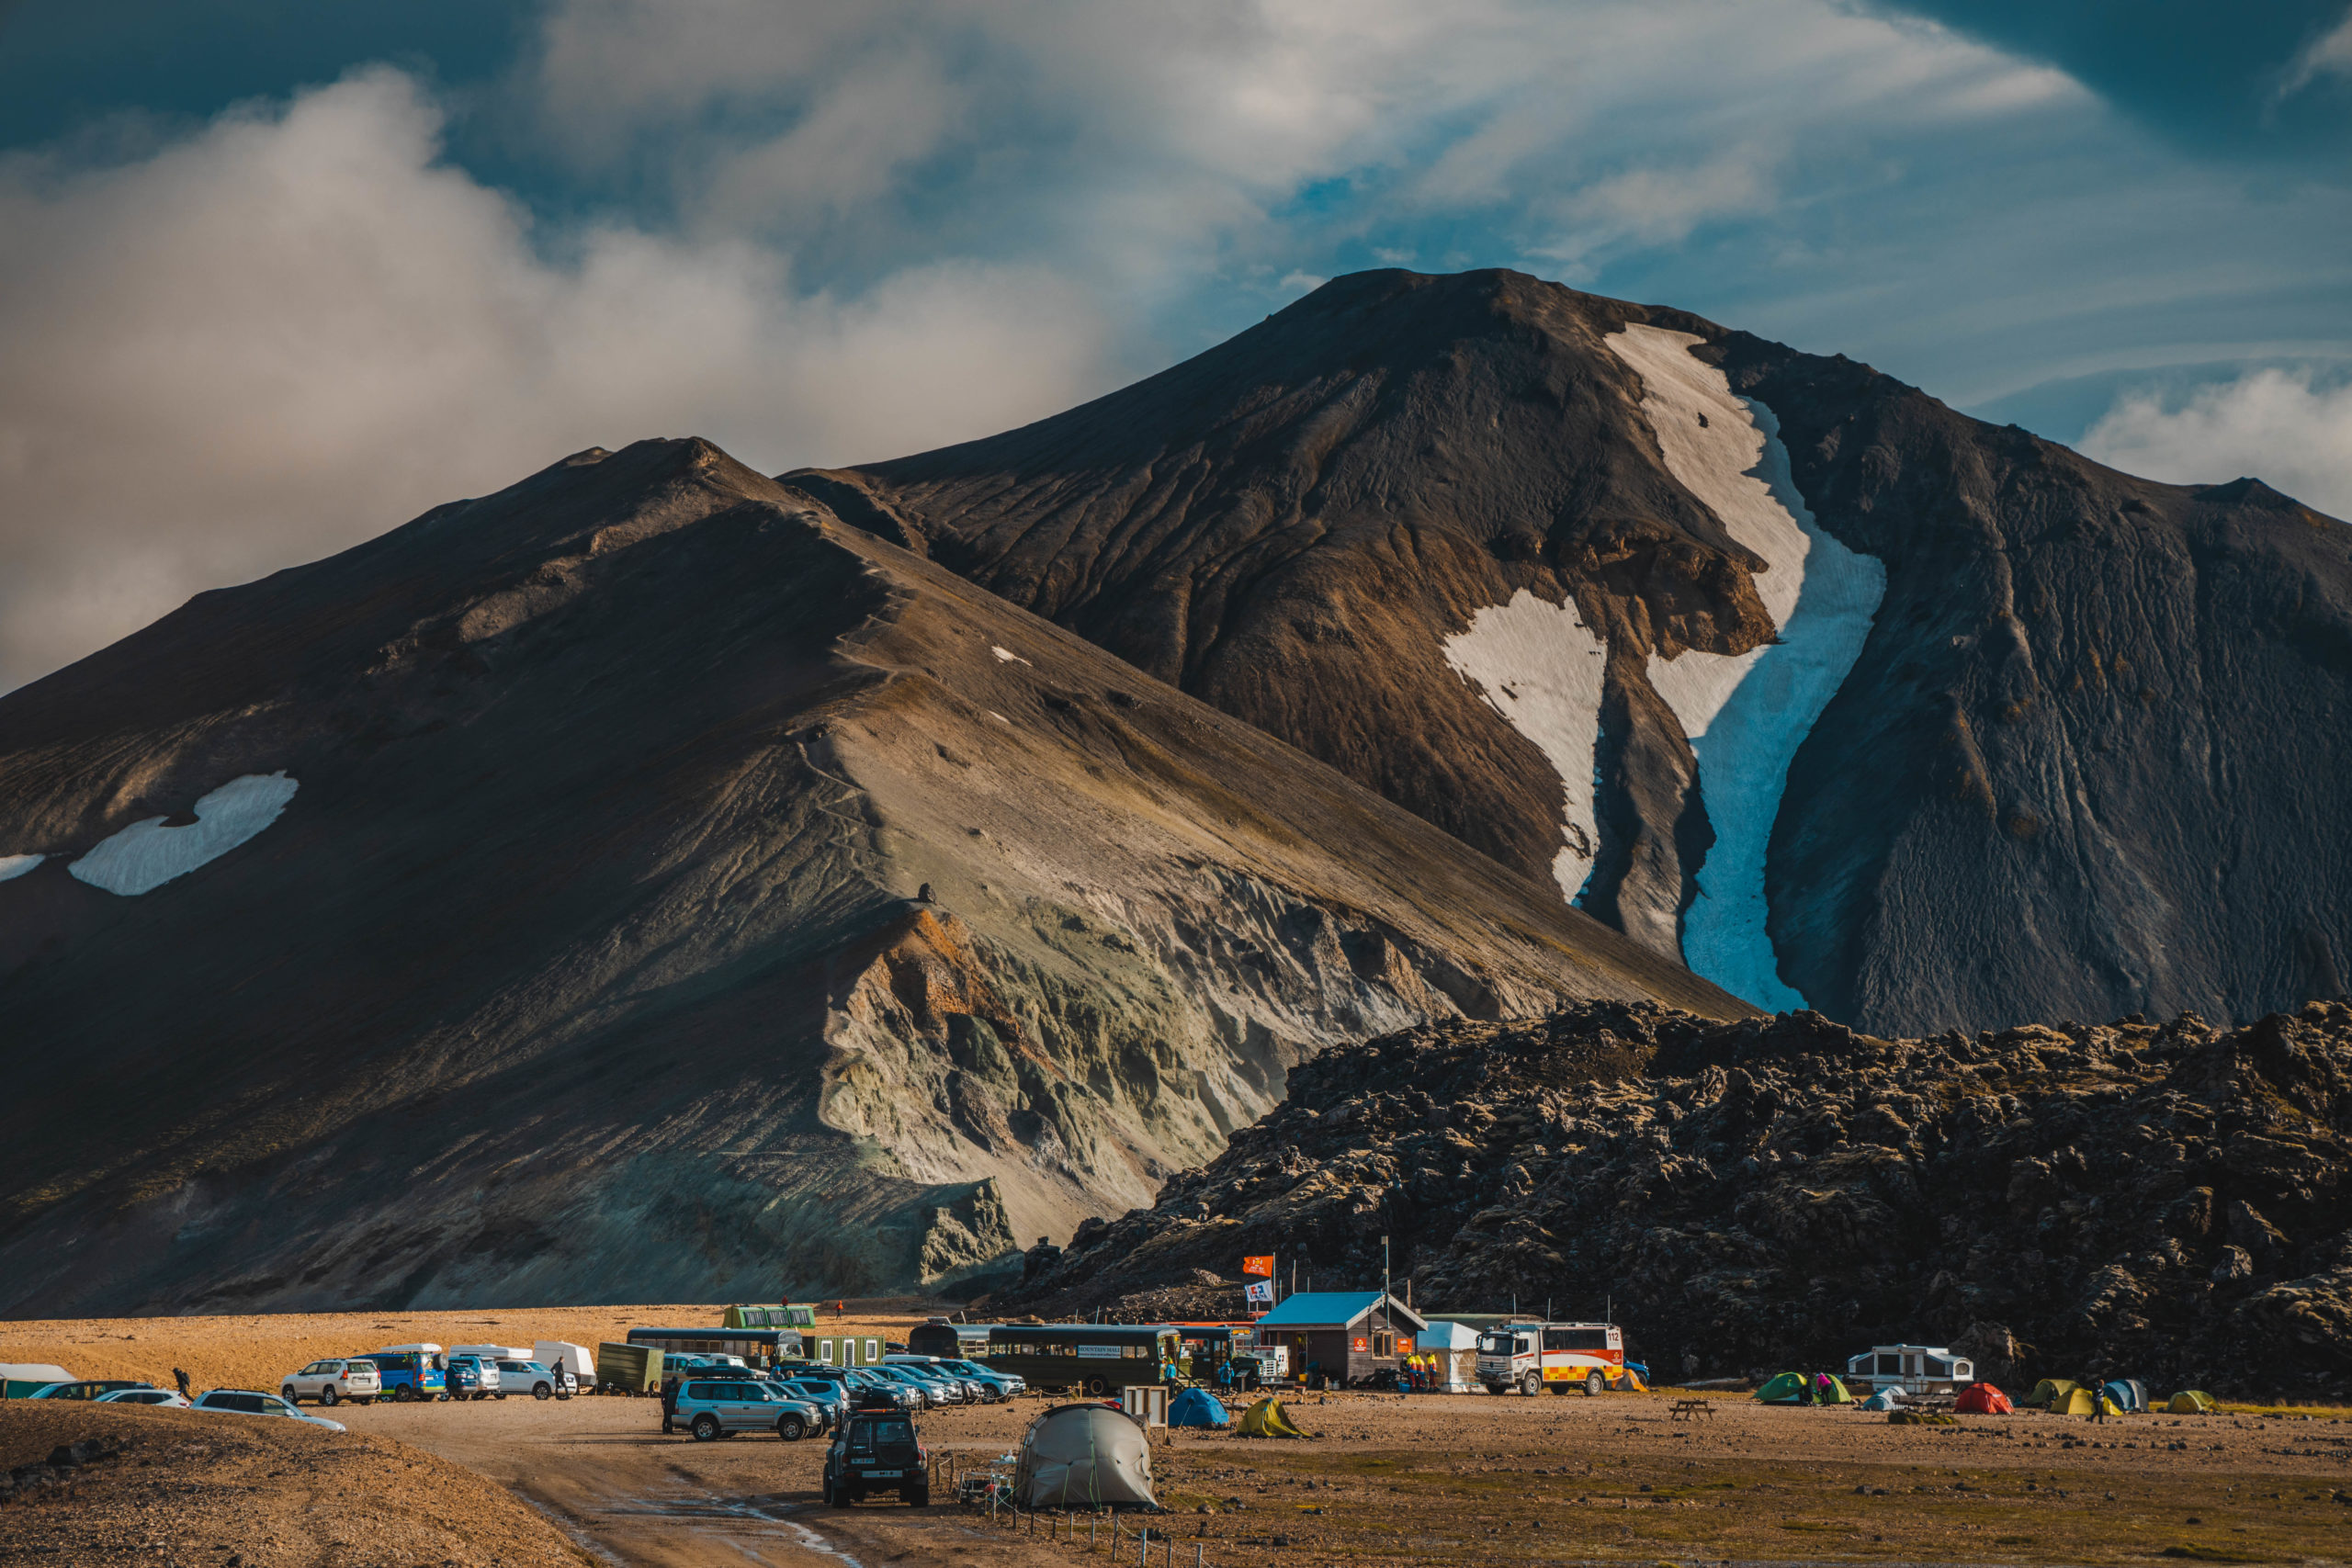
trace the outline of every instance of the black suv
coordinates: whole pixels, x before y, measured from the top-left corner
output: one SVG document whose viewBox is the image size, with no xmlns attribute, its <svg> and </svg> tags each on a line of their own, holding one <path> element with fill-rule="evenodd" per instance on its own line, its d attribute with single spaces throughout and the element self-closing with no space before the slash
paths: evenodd
<svg viewBox="0 0 2352 1568">
<path fill-rule="evenodd" d="M 920 1507 L 929 1504 L 927 1457 L 912 1420 L 899 1412 L 854 1410 L 841 1426 L 827 1454 L 823 1474 L 823 1502 L 830 1507 L 846 1507 L 862 1501 L 872 1492 L 895 1490 L 905 1504 Z"/>
</svg>

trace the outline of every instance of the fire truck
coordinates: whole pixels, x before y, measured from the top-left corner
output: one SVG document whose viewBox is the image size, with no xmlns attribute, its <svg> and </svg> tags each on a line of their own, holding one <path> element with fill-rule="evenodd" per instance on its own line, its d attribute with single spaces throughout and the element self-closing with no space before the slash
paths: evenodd
<svg viewBox="0 0 2352 1568">
<path fill-rule="evenodd" d="M 1478 1336 L 1476 1371 L 1479 1381 L 1491 1393 L 1515 1390 L 1531 1397 L 1547 1386 L 1554 1393 L 1566 1393 L 1573 1386 L 1592 1396 L 1608 1391 L 1638 1387 L 1626 1369 L 1622 1331 L 1612 1325 L 1599 1323 L 1526 1323 L 1501 1325 Z"/>
</svg>

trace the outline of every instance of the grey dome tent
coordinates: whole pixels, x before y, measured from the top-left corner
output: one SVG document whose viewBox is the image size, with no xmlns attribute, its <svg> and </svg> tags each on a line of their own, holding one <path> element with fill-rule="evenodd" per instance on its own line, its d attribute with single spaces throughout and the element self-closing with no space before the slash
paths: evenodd
<svg viewBox="0 0 2352 1568">
<path fill-rule="evenodd" d="M 1023 1434 L 1014 1481 L 1014 1493 L 1026 1506 L 1051 1508 L 1081 1507 L 1157 1506 L 1152 1483 L 1149 1444 L 1142 1428 L 1126 1415 L 1103 1405 L 1083 1404 L 1053 1407 L 1036 1418 Z"/>
</svg>

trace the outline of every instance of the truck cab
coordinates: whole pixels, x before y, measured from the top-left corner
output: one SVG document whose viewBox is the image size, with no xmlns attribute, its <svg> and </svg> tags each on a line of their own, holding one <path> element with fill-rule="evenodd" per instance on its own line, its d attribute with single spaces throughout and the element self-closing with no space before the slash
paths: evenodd
<svg viewBox="0 0 2352 1568">
<path fill-rule="evenodd" d="M 1503 1325 L 1478 1336 L 1476 1377 L 1490 1393 L 1514 1390 L 1530 1396 L 1546 1389 L 1563 1394 L 1573 1387 L 1591 1395 L 1629 1386 L 1622 1329 L 1606 1323 L 1528 1323 Z"/>
</svg>

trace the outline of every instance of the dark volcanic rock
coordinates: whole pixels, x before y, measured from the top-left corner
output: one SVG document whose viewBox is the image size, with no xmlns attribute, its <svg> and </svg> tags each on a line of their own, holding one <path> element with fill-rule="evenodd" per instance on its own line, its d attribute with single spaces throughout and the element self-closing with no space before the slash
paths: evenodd
<svg viewBox="0 0 2352 1568">
<path fill-rule="evenodd" d="M 1321 1289 L 1376 1284 L 1385 1234 L 1424 1313 L 1532 1310 L 1548 1298 L 1564 1315 L 1614 1311 L 1660 1372 L 1677 1378 L 1836 1362 L 1872 1342 L 1923 1340 L 1964 1347 L 1996 1381 L 2108 1373 L 2247 1392 L 2352 1393 L 2352 1008 L 2324 1003 L 2222 1032 L 2187 1014 L 2160 1029 L 2135 1021 L 1894 1042 L 1855 1034 L 1814 1014 L 1722 1026 L 1645 1005 L 1589 1004 L 1533 1025 L 1447 1024 L 1334 1050 L 1293 1071 L 1290 1098 L 1210 1165 L 1170 1179 L 1155 1208 L 1081 1229 L 1063 1260 L 1010 1303 L 1034 1310 L 1165 1314 L 1173 1290 L 1192 1314 L 1233 1312 L 1236 1303 L 1187 1291 L 1193 1268 L 1232 1268 L 1244 1254 L 1306 1255 Z"/>
<path fill-rule="evenodd" d="M 1503 271 L 1436 277 L 1390 271 L 1343 277 L 1210 352 L 1095 402 L 997 437 L 852 471 L 792 475 L 842 512 L 1314 754 L 1532 877 L 1557 875 L 1586 908 L 1657 951 L 1680 956 L 1700 875 L 1728 851 L 1685 725 L 1654 682 L 1661 660 L 1742 654 L 1790 631 L 1764 604 L 1778 581 L 1666 456 L 1681 419 L 1619 349 L 1634 327 L 1697 337 L 1688 360 L 1722 369 L 1732 418 L 1780 432 L 1796 495 L 1828 537 L 1883 567 L 1884 592 L 1842 685 L 1801 739 L 1762 847 L 1770 971 L 1819 1010 L 1883 1033 L 2184 1009 L 2231 1021 L 2346 992 L 2352 937 L 2352 530 L 2252 481 L 2178 488 L 2120 475 L 2018 430 L 1984 425 L 1860 364 L 1800 354 L 1682 312 L 1597 298 Z M 1591 692 L 1456 671 L 1448 641 L 1518 594 L 1574 610 L 1607 644 L 1605 672 Z M 1530 738 L 1566 704 L 1600 734 L 1589 764 L 1555 765 Z M 1694 949 L 1702 973 L 1768 995 Z"/>
<path fill-rule="evenodd" d="M 0 703 L 0 1308 L 19 1314 L 534 1300 L 720 1300 L 937 1284 L 1014 1268 L 1015 1240 L 1147 1198 L 1165 1171 L 1206 1158 L 1277 1099 L 1288 1066 L 1322 1045 L 1434 1018 L 1541 1011 L 1557 992 L 1663 997 L 1736 1016 L 1739 1005 L 1336 773 L 690 440 L 581 453 L 493 497 L 447 506 L 354 551 L 198 600 L 138 635 Z M 231 781 L 295 792 L 252 839 L 145 892 L 85 881 L 101 841 L 175 848 L 213 827 L 190 810 Z"/>
</svg>

